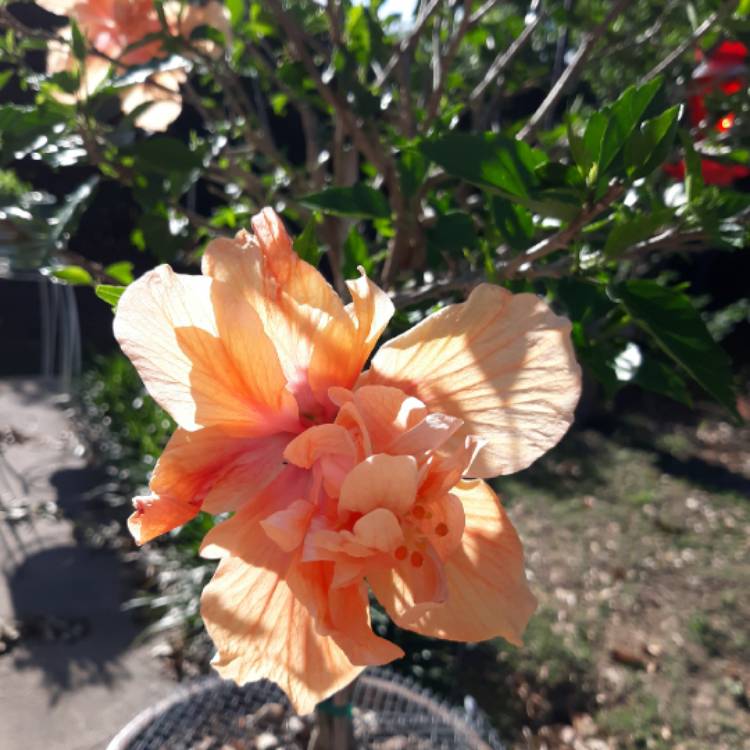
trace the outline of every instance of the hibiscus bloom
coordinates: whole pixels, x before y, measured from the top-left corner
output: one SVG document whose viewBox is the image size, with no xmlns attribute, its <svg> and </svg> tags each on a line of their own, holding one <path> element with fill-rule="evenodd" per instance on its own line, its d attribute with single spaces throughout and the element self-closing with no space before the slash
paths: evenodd
<svg viewBox="0 0 750 750">
<path fill-rule="evenodd" d="M 462 304 L 448 305 L 381 347 L 362 371 L 394 311 L 390 298 L 364 275 L 346 283 L 353 301 L 346 306 L 317 270 L 299 258 L 278 216 L 268 208 L 252 219 L 253 232 L 211 242 L 203 256 L 202 276 L 181 275 L 162 265 L 130 285 L 119 301 L 113 328 L 119 343 L 138 370 L 148 391 L 179 423 L 154 471 L 148 496 L 138 497 L 128 526 L 141 544 L 193 518 L 199 511 L 234 514 L 207 533 L 201 554 L 221 561 L 202 597 L 202 616 L 218 651 L 213 664 L 221 675 L 241 683 L 265 677 L 279 683 L 301 714 L 354 679 L 365 666 L 390 662 L 403 654 L 397 646 L 375 635 L 370 627 L 368 586 L 398 625 L 425 635 L 467 642 L 501 636 L 517 645 L 536 603 L 526 583 L 520 540 L 486 478 L 521 470 L 558 442 L 571 423 L 580 388 L 580 372 L 570 344 L 570 325 L 533 294 L 517 294 L 483 283 Z"/>
<path fill-rule="evenodd" d="M 127 49 L 150 35 L 161 32 L 162 28 L 153 0 L 37 0 L 40 5 L 51 12 L 75 19 L 90 46 L 100 54 L 87 54 L 81 75 L 80 89 L 74 94 L 57 94 L 60 100 L 70 104 L 90 96 L 107 78 L 114 59 L 123 65 L 118 72 L 123 73 L 128 67 L 141 65 L 167 56 L 158 39 Z M 164 131 L 180 114 L 182 107 L 180 85 L 187 79 L 184 66 L 177 66 L 153 73 L 144 82 L 123 88 L 120 96 L 122 109 L 127 115 L 144 104 L 150 103 L 136 118 L 135 124 L 149 131 Z M 162 5 L 170 34 L 188 37 L 197 26 L 210 25 L 228 35 L 230 28 L 227 12 L 222 3 L 213 0 L 203 7 L 172 0 Z M 53 43 L 49 48 L 47 63 L 48 72 L 76 71 L 79 67 L 70 43 Z M 71 28 L 67 27 L 60 32 L 63 39 L 69 42 L 72 35 Z M 208 51 L 214 50 L 209 44 Z"/>
</svg>

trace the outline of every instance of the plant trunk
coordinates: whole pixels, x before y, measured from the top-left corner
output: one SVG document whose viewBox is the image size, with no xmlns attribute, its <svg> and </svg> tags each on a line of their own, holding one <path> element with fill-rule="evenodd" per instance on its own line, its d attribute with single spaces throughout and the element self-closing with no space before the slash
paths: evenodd
<svg viewBox="0 0 750 750">
<path fill-rule="evenodd" d="M 355 682 L 352 683 L 318 705 L 315 712 L 316 718 L 316 724 L 313 730 L 309 745 L 307 750 L 356 750 L 352 718 L 352 699 Z"/>
</svg>

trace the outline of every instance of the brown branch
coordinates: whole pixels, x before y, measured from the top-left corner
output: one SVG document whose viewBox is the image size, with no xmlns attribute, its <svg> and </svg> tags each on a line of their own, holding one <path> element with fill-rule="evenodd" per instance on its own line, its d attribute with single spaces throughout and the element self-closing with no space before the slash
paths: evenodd
<svg viewBox="0 0 750 750">
<path fill-rule="evenodd" d="M 378 150 L 369 139 L 355 115 L 343 99 L 334 92 L 332 88 L 326 85 L 321 74 L 306 47 L 306 35 L 297 25 L 295 21 L 285 12 L 279 0 L 268 0 L 268 4 L 287 35 L 297 58 L 303 64 L 321 96 L 341 120 L 358 149 L 384 174 L 388 171 L 387 159 L 382 151 Z"/>
<path fill-rule="evenodd" d="M 689 36 L 659 63 L 650 70 L 640 81 L 641 84 L 649 81 L 659 75 L 667 69 L 713 27 L 713 25 L 737 4 L 733 0 L 726 0 L 720 8 L 712 13 L 695 29 L 693 33 Z"/>
<path fill-rule="evenodd" d="M 418 17 L 414 26 L 410 33 L 401 41 L 396 50 L 376 78 L 374 88 L 378 89 L 382 86 L 399 63 L 402 58 L 410 54 L 416 45 L 420 37 L 432 15 L 440 8 L 443 0 L 431 0 Z"/>
<path fill-rule="evenodd" d="M 567 246 L 579 233 L 586 225 L 603 212 L 625 192 L 625 186 L 620 184 L 613 184 L 607 191 L 602 198 L 591 205 L 584 207 L 578 215 L 564 228 L 534 245 L 523 253 L 509 261 L 500 271 L 504 278 L 513 278 L 523 266 L 529 265 Z"/>
<path fill-rule="evenodd" d="M 618 0 L 613 6 L 602 21 L 592 31 L 585 33 L 573 58 L 568 66 L 558 79 L 542 103 L 517 135 L 518 140 L 527 140 L 536 130 L 554 108 L 566 89 L 578 75 L 590 55 L 593 51 L 613 20 L 619 16 L 634 0 Z"/>
<path fill-rule="evenodd" d="M 538 12 L 530 23 L 526 25 L 521 33 L 506 50 L 499 54 L 487 70 L 481 82 L 474 88 L 469 97 L 469 105 L 471 106 L 480 99 L 488 87 L 493 83 L 501 84 L 502 80 L 502 75 L 530 39 L 532 34 L 544 17 L 544 12 Z"/>
<path fill-rule="evenodd" d="M 464 37 L 472 27 L 473 16 L 470 12 L 472 0 L 464 0 L 464 13 L 458 28 L 451 39 L 444 55 L 436 54 L 434 58 L 434 72 L 433 89 L 426 106 L 426 114 L 422 129 L 426 131 L 436 117 L 445 86 L 447 74 L 457 55 Z"/>
</svg>

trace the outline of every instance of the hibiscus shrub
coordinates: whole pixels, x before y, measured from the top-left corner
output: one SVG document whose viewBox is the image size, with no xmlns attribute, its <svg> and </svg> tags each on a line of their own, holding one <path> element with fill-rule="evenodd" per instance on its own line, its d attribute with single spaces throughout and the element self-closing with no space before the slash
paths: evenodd
<svg viewBox="0 0 750 750">
<path fill-rule="evenodd" d="M 0 10 L 6 32 L 0 43 L 5 104 L 0 105 L 0 164 L 47 188 L 52 170 L 73 187 L 57 201 L 39 190 L 6 207 L 5 214 L 18 227 L 9 250 L 17 263 L 49 265 L 67 283 L 98 284 L 100 296 L 113 303 L 131 278 L 124 264 L 99 264 L 95 246 L 75 236 L 79 216 L 93 205 L 103 181 L 117 181 L 129 188 L 134 204 L 131 244 L 157 261 L 191 262 L 210 237 L 236 232 L 263 205 L 274 204 L 299 235 L 295 249 L 323 269 L 339 292 L 360 265 L 392 289 L 402 322 L 417 320 L 427 307 L 461 297 L 483 278 L 545 295 L 573 321 L 577 356 L 610 397 L 627 381 L 689 403 L 696 384 L 733 411 L 730 366 L 705 330 L 689 291 L 672 269 L 697 282 L 674 256 L 731 253 L 746 243 L 748 95 L 745 5 L 698 2 L 687 15 L 676 5 L 584 2 L 565 12 L 562 3 L 419 3 L 411 21 L 351 2 L 185 3 L 148 0 L 40 0 L 37 6 L 13 2 Z"/>
<path fill-rule="evenodd" d="M 222 560 L 203 596 L 203 617 L 218 650 L 217 670 L 241 681 L 260 674 L 277 680 L 302 712 L 351 680 L 364 665 L 392 661 L 402 650 L 370 629 L 365 580 L 398 626 L 464 642 L 502 636 L 516 644 L 535 605 L 525 581 L 519 540 L 485 479 L 523 469 L 558 441 L 571 422 L 581 386 L 578 360 L 609 397 L 628 381 L 688 404 L 696 394 L 708 394 L 736 416 L 731 360 L 713 339 L 688 281 L 699 281 L 685 258 L 733 253 L 747 245 L 750 196 L 747 192 L 747 3 L 694 2 L 686 15 L 679 4 L 612 2 L 418 2 L 412 19 L 386 16 L 379 2 L 160 2 L 156 0 L 43 0 L 1 7 L 0 78 L 8 102 L 0 106 L 0 167 L 41 188 L 21 197 L 13 191 L 4 208 L 14 262 L 45 267 L 61 282 L 89 286 L 115 309 L 115 336 L 151 394 L 178 424 L 128 523 L 137 542 L 146 543 L 205 512 L 234 515 L 208 531 L 201 553 Z M 104 183 L 119 183 L 135 209 L 130 244 L 160 266 L 133 281 L 133 257 L 106 264 L 80 236 L 79 218 L 94 213 Z M 203 275 L 175 273 L 170 266 L 199 265 Z M 377 339 L 400 333 L 372 356 Z M 40 190 L 55 183 L 58 203 Z"/>
</svg>

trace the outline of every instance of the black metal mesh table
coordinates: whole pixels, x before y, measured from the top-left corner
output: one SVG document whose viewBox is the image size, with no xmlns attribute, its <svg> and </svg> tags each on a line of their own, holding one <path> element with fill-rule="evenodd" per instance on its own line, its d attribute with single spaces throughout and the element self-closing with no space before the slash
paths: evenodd
<svg viewBox="0 0 750 750">
<path fill-rule="evenodd" d="M 296 717 L 282 691 L 271 682 L 261 681 L 241 687 L 210 676 L 178 690 L 174 696 L 136 716 L 110 743 L 108 750 L 268 750 L 305 750 L 312 719 Z M 414 683 L 387 670 L 373 669 L 364 673 L 357 682 L 353 699 L 353 721 L 359 747 L 377 750 L 501 750 L 503 746 L 484 714 L 478 709 L 468 711 L 448 706 Z"/>
</svg>

